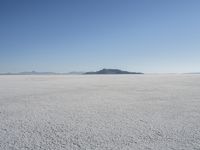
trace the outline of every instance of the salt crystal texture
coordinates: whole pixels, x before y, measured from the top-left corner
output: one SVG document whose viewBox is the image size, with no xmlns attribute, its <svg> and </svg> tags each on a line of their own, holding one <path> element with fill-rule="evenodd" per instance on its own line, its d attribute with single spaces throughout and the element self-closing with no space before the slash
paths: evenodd
<svg viewBox="0 0 200 150">
<path fill-rule="evenodd" d="M 200 149 L 200 75 L 188 75 L 183 75 L 68 75 L 64 76 L 60 75 L 39 76 L 0 76 L 0 150 L 27 150 L 31 149 L 36 150 L 109 150 L 185 150 Z"/>
</svg>

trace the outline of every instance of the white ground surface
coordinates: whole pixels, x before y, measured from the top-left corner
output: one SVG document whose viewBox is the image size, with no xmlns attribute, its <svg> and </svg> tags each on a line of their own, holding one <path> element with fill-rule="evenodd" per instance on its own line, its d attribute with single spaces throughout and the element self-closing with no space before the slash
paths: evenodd
<svg viewBox="0 0 200 150">
<path fill-rule="evenodd" d="M 45 150 L 94 150 L 129 150 L 200 150 L 200 75 L 106 75 L 108 76 L 100 75 L 79 75 L 75 76 L 0 76 L 0 150 L 22 150 L 27 149 L 36 150 L 40 149 Z"/>
</svg>

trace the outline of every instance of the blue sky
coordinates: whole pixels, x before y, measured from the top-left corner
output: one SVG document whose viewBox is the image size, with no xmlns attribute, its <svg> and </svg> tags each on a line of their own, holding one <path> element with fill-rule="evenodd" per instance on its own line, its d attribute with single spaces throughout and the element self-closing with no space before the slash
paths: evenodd
<svg viewBox="0 0 200 150">
<path fill-rule="evenodd" d="M 200 0 L 0 0 L 0 72 L 9 72 L 32 71 L 32 70 L 41 71 L 67 72 L 74 71 L 88 71 L 97 70 L 103 68 L 117 68 L 132 71 L 137 71 L 154 73 L 173 72 L 200 72 Z"/>
</svg>

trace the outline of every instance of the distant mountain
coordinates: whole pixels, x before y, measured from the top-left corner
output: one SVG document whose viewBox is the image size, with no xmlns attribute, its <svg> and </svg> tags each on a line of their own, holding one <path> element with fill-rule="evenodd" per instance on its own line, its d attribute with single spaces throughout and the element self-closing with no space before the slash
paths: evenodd
<svg viewBox="0 0 200 150">
<path fill-rule="evenodd" d="M 34 71 L 30 72 L 22 72 L 18 74 L 25 75 L 55 75 L 60 73 L 50 72 L 39 72 Z"/>
<path fill-rule="evenodd" d="M 94 72 L 74 72 L 64 73 L 48 72 L 39 72 L 35 71 L 27 72 L 11 73 L 0 73 L 0 75 L 73 75 L 88 74 L 142 74 L 144 73 L 136 72 L 132 72 L 124 71 L 117 69 L 104 69 Z"/>
<path fill-rule="evenodd" d="M 184 73 L 187 74 L 200 74 L 200 72 L 192 72 L 190 73 Z"/>
<path fill-rule="evenodd" d="M 83 74 L 144 74 L 140 72 L 132 72 L 124 71 L 117 69 L 104 69 L 94 72 L 87 72 Z"/>
<path fill-rule="evenodd" d="M 26 72 L 12 73 L 1 73 L 0 75 L 57 75 L 68 74 L 66 73 L 62 73 L 48 72 L 40 72 L 32 71 L 30 72 Z"/>
<path fill-rule="evenodd" d="M 66 74 L 73 75 L 77 75 L 84 74 L 84 72 L 74 71 L 72 72 L 70 72 Z"/>
</svg>

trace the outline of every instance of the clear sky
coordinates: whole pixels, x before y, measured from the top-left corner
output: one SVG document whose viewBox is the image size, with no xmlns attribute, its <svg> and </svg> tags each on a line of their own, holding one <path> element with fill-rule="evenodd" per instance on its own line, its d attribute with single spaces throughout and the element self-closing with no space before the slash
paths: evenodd
<svg viewBox="0 0 200 150">
<path fill-rule="evenodd" d="M 30 71 L 34 70 L 39 71 L 69 72 L 72 71 L 93 71 L 103 68 L 117 68 L 130 71 L 153 72 L 200 72 L 200 0 L 0 0 L 0 72 L 11 72 Z"/>
</svg>

